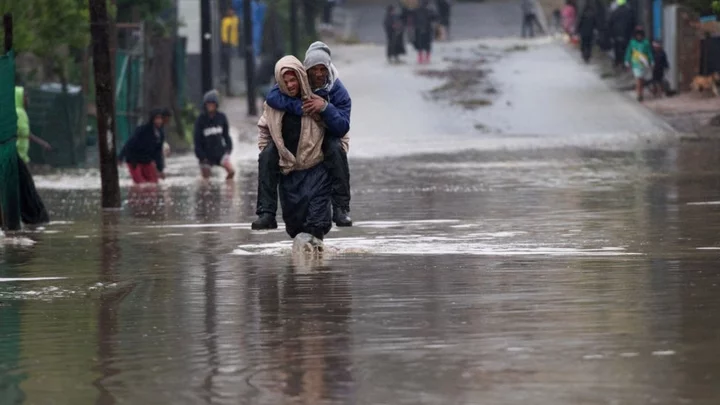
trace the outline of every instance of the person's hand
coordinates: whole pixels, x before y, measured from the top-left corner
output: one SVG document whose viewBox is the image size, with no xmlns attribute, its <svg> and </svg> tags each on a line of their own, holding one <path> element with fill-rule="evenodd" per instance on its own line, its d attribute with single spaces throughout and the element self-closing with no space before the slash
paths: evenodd
<svg viewBox="0 0 720 405">
<path fill-rule="evenodd" d="M 314 95 L 303 102 L 303 113 L 310 115 L 315 114 L 319 114 L 325 107 L 327 101 L 318 96 Z"/>
</svg>

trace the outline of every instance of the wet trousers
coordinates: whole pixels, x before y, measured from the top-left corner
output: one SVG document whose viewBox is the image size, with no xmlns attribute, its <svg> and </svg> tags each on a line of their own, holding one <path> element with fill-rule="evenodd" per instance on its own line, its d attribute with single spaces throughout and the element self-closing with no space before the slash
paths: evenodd
<svg viewBox="0 0 720 405">
<path fill-rule="evenodd" d="M 290 172 L 286 175 L 280 175 L 280 199 L 286 231 L 292 239 L 302 232 L 310 234 L 321 240 L 330 230 L 332 226 L 331 193 L 331 183 L 326 166 L 321 163 L 310 169 Z"/>
<path fill-rule="evenodd" d="M 523 18 L 522 27 L 522 37 L 534 37 L 535 33 L 534 29 L 537 27 L 542 33 L 542 28 L 535 14 L 531 13 L 532 14 L 525 14 Z"/>
<path fill-rule="evenodd" d="M 347 155 L 343 149 L 340 139 L 326 136 L 323 141 L 324 165 L 328 172 L 330 179 L 332 192 L 331 197 L 333 208 L 340 208 L 350 211 L 350 176 Z M 258 193 L 256 215 L 268 214 L 275 215 L 277 211 L 278 191 L 278 185 L 281 174 L 279 168 L 279 156 L 277 148 L 271 141 L 260 154 L 258 161 Z"/>
<path fill-rule="evenodd" d="M 594 39 L 594 35 L 592 33 L 588 34 L 581 35 L 581 53 L 584 61 L 587 62 L 589 61 L 592 55 L 592 51 Z"/>
<path fill-rule="evenodd" d="M 613 42 L 614 48 L 614 64 L 616 68 L 624 65 L 625 55 L 629 41 L 623 37 L 615 37 Z"/>
<path fill-rule="evenodd" d="M 158 173 L 154 162 L 152 163 L 136 164 L 132 164 L 128 163 L 127 166 L 130 174 L 135 184 L 152 183 L 158 183 L 159 179 Z"/>
</svg>

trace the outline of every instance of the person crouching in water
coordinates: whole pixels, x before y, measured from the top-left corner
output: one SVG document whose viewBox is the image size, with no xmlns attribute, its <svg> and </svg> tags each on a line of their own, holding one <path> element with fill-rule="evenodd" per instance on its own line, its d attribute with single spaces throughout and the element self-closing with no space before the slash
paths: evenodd
<svg viewBox="0 0 720 405">
<path fill-rule="evenodd" d="M 136 128 L 135 132 L 123 147 L 119 156 L 119 160 L 126 162 L 129 172 L 135 184 L 152 183 L 158 183 L 159 179 L 164 177 L 164 155 L 163 150 L 165 139 L 163 128 L 165 121 L 165 115 L 163 110 L 156 109 L 151 111 L 148 122 Z"/>
<path fill-rule="evenodd" d="M 204 112 L 200 114 L 195 123 L 194 132 L 194 147 L 196 156 L 200 164 L 201 169 L 201 173 L 204 179 L 209 179 L 212 174 L 212 167 L 217 166 L 222 166 L 227 172 L 226 180 L 234 179 L 235 171 L 230 161 L 230 155 L 232 151 L 232 141 L 229 132 L 229 126 L 228 121 L 224 113 L 218 111 L 219 103 L 219 96 L 217 90 L 212 90 L 204 95 Z"/>
<path fill-rule="evenodd" d="M 324 130 L 320 123 L 320 118 L 307 115 L 298 115 L 271 108 L 265 102 L 263 114 L 258 123 L 259 132 L 258 143 L 261 152 L 271 140 L 278 150 L 280 161 L 280 201 L 287 233 L 292 238 L 301 233 L 307 233 L 321 240 L 330 230 L 332 226 L 331 195 L 332 188 L 330 176 L 324 164 L 323 150 Z M 305 100 L 312 95 L 306 71 L 302 63 L 293 56 L 285 56 L 278 61 L 275 67 L 275 77 L 281 92 L 285 95 Z"/>
</svg>

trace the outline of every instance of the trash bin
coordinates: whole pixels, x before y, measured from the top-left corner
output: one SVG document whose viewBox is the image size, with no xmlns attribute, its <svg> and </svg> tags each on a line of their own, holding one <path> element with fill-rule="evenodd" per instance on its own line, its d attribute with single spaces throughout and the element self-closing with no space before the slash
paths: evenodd
<svg viewBox="0 0 720 405">
<path fill-rule="evenodd" d="M 30 157 L 33 163 L 50 165 L 54 167 L 79 167 L 85 164 L 86 158 L 86 137 L 82 127 L 83 123 L 83 114 L 86 114 L 84 100 L 80 86 L 68 86 L 67 92 L 63 92 L 61 84 L 57 83 L 47 83 L 38 87 L 26 89 L 29 100 L 27 111 L 29 117 L 31 132 L 50 143 L 54 150 L 47 152 L 35 144 L 31 144 Z"/>
</svg>

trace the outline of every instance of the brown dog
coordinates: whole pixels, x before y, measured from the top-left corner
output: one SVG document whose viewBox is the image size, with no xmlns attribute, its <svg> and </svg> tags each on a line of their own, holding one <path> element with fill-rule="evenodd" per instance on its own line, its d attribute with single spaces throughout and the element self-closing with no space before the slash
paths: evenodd
<svg viewBox="0 0 720 405">
<path fill-rule="evenodd" d="M 720 96 L 720 92 L 718 88 L 718 84 L 720 83 L 720 73 L 716 72 L 710 75 L 706 76 L 697 75 L 692 81 L 690 86 L 693 91 L 701 93 L 708 90 L 712 90 L 713 94 L 716 96 Z"/>
</svg>

